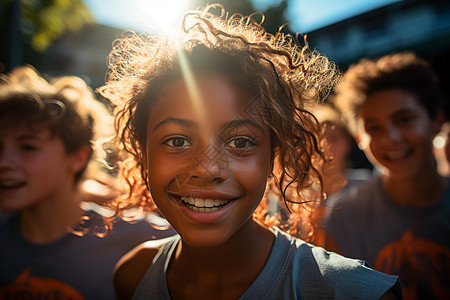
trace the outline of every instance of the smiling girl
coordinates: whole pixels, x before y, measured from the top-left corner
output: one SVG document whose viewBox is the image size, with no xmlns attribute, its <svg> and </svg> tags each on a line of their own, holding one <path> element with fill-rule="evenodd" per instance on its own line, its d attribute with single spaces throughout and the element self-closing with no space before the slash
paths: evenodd
<svg viewBox="0 0 450 300">
<path fill-rule="evenodd" d="M 319 144 L 320 127 L 312 115 L 304 109 L 305 102 L 317 100 L 326 95 L 338 76 L 335 66 L 325 58 L 302 47 L 289 35 L 266 33 L 254 17 L 228 16 L 219 8 L 222 18 L 211 14 L 216 5 L 203 10 L 186 13 L 180 33 L 170 36 L 149 36 L 127 33 L 117 41 L 110 55 L 110 71 L 107 83 L 99 91 L 116 105 L 116 122 L 121 174 L 129 186 L 129 193 L 115 202 L 119 216 L 125 208 L 158 209 L 178 233 L 176 237 L 141 245 L 125 256 L 116 267 L 115 278 L 116 295 L 120 299 L 277 299 L 336 297 L 363 297 L 376 299 L 395 295 L 390 291 L 396 285 L 397 278 L 374 271 L 359 261 L 348 259 L 311 245 L 285 232 L 298 235 L 310 232 L 306 218 L 301 218 L 305 206 L 311 209 L 322 199 L 320 175 L 313 163 L 324 159 Z M 279 195 L 285 201 L 280 203 L 282 212 L 291 211 L 293 215 L 282 214 L 271 216 L 267 214 L 268 201 Z"/>
</svg>

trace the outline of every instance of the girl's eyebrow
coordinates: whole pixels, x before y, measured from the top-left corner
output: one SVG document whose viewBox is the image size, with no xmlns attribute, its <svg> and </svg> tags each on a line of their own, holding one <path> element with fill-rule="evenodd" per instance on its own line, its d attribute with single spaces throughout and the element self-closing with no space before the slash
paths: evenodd
<svg viewBox="0 0 450 300">
<path fill-rule="evenodd" d="M 264 133 L 264 130 L 262 126 L 254 121 L 253 121 L 249 119 L 236 119 L 226 123 L 223 127 L 223 131 L 235 129 L 235 128 L 243 126 L 250 126 L 257 129 L 263 133 Z M 192 120 L 176 118 L 168 118 L 160 122 L 153 128 L 153 132 L 158 128 L 167 124 L 172 123 L 178 124 L 187 127 L 193 128 L 198 127 L 198 124 Z"/>
<path fill-rule="evenodd" d="M 156 129 L 162 126 L 167 124 L 172 123 L 178 124 L 187 127 L 197 127 L 197 125 L 194 121 L 185 119 L 175 118 L 168 118 L 160 122 L 154 127 L 152 131 L 154 132 Z"/>
<path fill-rule="evenodd" d="M 223 131 L 235 129 L 235 128 L 243 126 L 250 126 L 254 128 L 256 128 L 263 133 L 265 132 L 263 127 L 261 125 L 254 121 L 249 119 L 237 119 L 227 123 L 224 127 Z"/>
</svg>

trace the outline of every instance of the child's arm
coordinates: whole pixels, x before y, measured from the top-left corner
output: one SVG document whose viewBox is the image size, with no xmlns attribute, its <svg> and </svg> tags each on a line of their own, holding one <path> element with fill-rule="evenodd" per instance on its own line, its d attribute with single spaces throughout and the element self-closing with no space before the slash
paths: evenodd
<svg viewBox="0 0 450 300">
<path fill-rule="evenodd" d="M 153 259 L 158 252 L 160 247 L 167 242 L 167 238 L 158 240 L 145 242 L 133 249 L 122 257 L 116 265 L 114 272 L 114 286 L 117 300 L 130 300 L 149 267 L 152 263 Z"/>
</svg>

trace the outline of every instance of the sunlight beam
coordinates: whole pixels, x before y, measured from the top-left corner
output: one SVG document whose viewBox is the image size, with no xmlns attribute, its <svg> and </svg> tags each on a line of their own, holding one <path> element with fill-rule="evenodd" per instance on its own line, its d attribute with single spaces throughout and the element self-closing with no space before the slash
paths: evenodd
<svg viewBox="0 0 450 300">
<path fill-rule="evenodd" d="M 189 9 L 190 0 L 167 0 L 163 1 L 159 0 L 133 0 L 132 3 L 133 11 L 138 19 L 137 21 L 144 25 L 138 27 L 145 28 L 149 31 L 156 34 L 169 34 L 175 30 L 181 23 L 183 14 Z"/>
</svg>

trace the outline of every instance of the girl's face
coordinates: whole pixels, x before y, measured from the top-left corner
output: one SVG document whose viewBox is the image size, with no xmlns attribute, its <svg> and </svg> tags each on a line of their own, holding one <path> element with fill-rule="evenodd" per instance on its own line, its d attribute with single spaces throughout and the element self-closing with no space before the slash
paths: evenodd
<svg viewBox="0 0 450 300">
<path fill-rule="evenodd" d="M 45 126 L 33 127 L 32 131 L 24 124 L 17 127 L 9 126 L 0 130 L 0 211 L 7 212 L 17 211 L 29 208 L 45 202 L 50 203 L 54 200 L 61 201 L 67 196 L 66 192 L 71 190 L 74 184 L 74 174 L 83 167 L 73 155 L 68 155 L 60 138 L 51 135 L 50 131 Z"/>
<path fill-rule="evenodd" d="M 370 95 L 360 109 L 358 116 L 358 132 L 361 138 L 361 145 L 371 162 L 383 169 L 386 174 L 392 178 L 405 179 L 420 175 L 424 171 L 434 168 L 432 149 L 432 140 L 438 129 L 438 124 L 431 119 L 426 110 L 420 103 L 413 94 L 400 90 L 395 89 L 380 91 Z"/>
<path fill-rule="evenodd" d="M 220 245 L 234 235 L 240 228 L 253 222 L 251 216 L 263 197 L 271 165 L 271 143 L 268 129 L 260 119 L 258 102 L 221 75 L 196 76 L 196 90 L 189 90 L 184 81 L 180 80 L 166 87 L 150 112 L 147 130 L 147 145 L 145 161 L 149 174 L 148 179 L 152 197 L 161 212 L 185 241 L 192 246 L 205 247 Z"/>
</svg>

